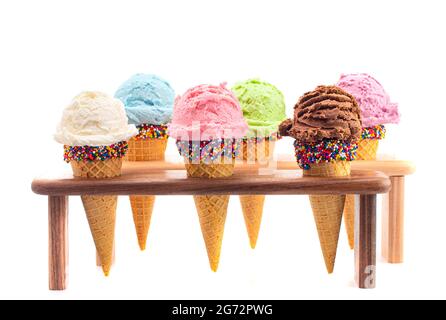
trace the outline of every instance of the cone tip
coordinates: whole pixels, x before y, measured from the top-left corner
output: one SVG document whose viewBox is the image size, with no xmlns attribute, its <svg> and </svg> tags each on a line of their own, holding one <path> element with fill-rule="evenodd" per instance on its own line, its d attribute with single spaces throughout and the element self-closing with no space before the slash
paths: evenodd
<svg viewBox="0 0 446 320">
<path fill-rule="evenodd" d="M 104 273 L 105 277 L 108 277 L 110 273 L 111 268 L 111 264 L 103 264 L 102 267 L 103 275 Z"/>
<path fill-rule="evenodd" d="M 213 272 L 217 272 L 218 268 L 218 263 L 213 263 L 215 264 L 211 264 L 211 269 Z"/>
<path fill-rule="evenodd" d="M 326 269 L 328 273 L 328 274 L 332 274 L 334 270 L 335 265 L 335 261 L 334 259 L 332 260 L 326 260 L 325 257 L 324 257 Z"/>
</svg>

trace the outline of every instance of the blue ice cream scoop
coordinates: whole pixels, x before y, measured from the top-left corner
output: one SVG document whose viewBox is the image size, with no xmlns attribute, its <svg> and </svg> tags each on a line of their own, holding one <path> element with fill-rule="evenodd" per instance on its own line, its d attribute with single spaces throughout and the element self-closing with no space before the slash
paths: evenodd
<svg viewBox="0 0 446 320">
<path fill-rule="evenodd" d="M 141 125 L 141 124 L 160 125 L 164 125 L 170 122 L 172 114 L 175 95 L 174 91 L 168 82 L 155 75 L 149 74 L 136 74 L 122 84 L 116 92 L 115 97 L 121 100 L 124 104 L 128 119 L 130 124 Z"/>
</svg>

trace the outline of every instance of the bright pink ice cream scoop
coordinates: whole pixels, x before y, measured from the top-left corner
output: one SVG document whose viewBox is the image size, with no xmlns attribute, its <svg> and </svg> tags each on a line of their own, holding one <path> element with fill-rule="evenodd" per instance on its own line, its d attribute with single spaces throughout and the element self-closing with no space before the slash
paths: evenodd
<svg viewBox="0 0 446 320">
<path fill-rule="evenodd" d="M 381 84 L 374 78 L 369 75 L 364 73 L 354 74 L 342 75 L 337 85 L 338 86 L 354 96 L 361 110 L 362 127 L 373 127 L 373 126 L 399 122 L 400 116 L 397 103 L 392 103 L 389 96 L 385 91 Z"/>
<path fill-rule="evenodd" d="M 173 114 L 171 123 L 169 126 L 169 136 L 178 140 L 187 140 L 200 141 L 220 138 L 232 138 L 239 139 L 246 135 L 248 130 L 248 126 L 244 118 L 238 101 L 232 92 L 226 88 L 226 83 L 219 86 L 209 85 L 204 84 L 194 87 L 186 91 L 182 96 L 178 96 L 175 101 Z"/>
</svg>

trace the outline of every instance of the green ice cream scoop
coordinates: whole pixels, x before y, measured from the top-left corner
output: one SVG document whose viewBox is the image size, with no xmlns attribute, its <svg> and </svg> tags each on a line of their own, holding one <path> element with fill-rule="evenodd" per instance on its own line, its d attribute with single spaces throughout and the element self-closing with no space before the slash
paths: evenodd
<svg viewBox="0 0 446 320">
<path fill-rule="evenodd" d="M 244 117 L 249 125 L 249 131 L 247 135 L 249 137 L 255 136 L 266 137 L 277 132 L 279 124 L 286 118 L 284 97 L 281 91 L 271 84 L 257 79 L 252 79 L 235 84 L 232 90 L 240 102 Z"/>
</svg>

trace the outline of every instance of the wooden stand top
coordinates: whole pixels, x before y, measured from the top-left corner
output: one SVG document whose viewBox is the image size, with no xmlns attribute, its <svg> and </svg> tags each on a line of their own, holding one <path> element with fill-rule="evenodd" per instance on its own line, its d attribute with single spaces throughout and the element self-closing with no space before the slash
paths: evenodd
<svg viewBox="0 0 446 320">
<path fill-rule="evenodd" d="M 415 171 L 415 165 L 412 161 L 392 159 L 391 157 L 384 155 L 380 155 L 377 160 L 370 161 L 362 160 L 352 161 L 351 166 L 353 170 L 368 170 L 377 171 L 381 172 L 390 177 L 403 176 L 407 176 L 413 174 Z M 277 163 L 277 167 L 280 169 L 291 169 L 296 166 L 296 159 L 291 155 L 279 155 Z"/>
<path fill-rule="evenodd" d="M 362 160 L 352 161 L 351 166 L 352 170 L 365 170 L 378 171 L 383 173 L 389 176 L 404 176 L 413 174 L 415 172 L 416 168 L 414 163 L 410 161 L 405 160 L 393 159 L 391 157 L 384 155 L 380 155 L 377 160 L 369 161 Z M 295 168 L 296 164 L 295 158 L 291 155 L 287 155 L 283 154 L 278 156 L 277 167 L 280 169 L 290 169 Z"/>
<path fill-rule="evenodd" d="M 237 165 L 233 176 L 228 178 L 210 179 L 188 178 L 183 163 L 174 164 L 179 168 L 175 170 L 161 168 L 173 164 L 157 162 L 124 162 L 121 176 L 109 179 L 90 179 L 74 178 L 71 173 L 53 177 L 44 177 L 33 180 L 32 189 L 36 194 L 56 196 L 77 195 L 167 195 L 233 194 L 274 194 L 278 195 L 293 194 L 299 195 L 308 194 L 375 194 L 388 192 L 390 188 L 390 179 L 382 173 L 368 170 L 352 170 L 351 176 L 331 178 L 323 177 L 302 177 L 302 171 L 297 169 L 296 163 L 294 170 L 284 170 L 259 168 L 255 165 Z"/>
<path fill-rule="evenodd" d="M 392 159 L 384 155 L 374 161 L 354 161 L 350 164 L 353 171 L 379 171 L 390 177 L 395 176 L 404 176 L 413 174 L 416 168 L 413 162 L 405 160 L 400 160 Z M 164 161 L 156 161 L 150 162 L 150 166 L 141 161 L 141 164 L 135 166 L 135 170 L 146 170 L 143 168 L 151 168 L 148 170 L 184 170 L 184 164 L 179 157 L 168 158 Z M 270 168 L 273 168 L 277 170 L 299 170 L 294 156 L 290 155 L 280 154 L 274 165 L 270 165 Z M 236 163 L 236 171 L 254 171 L 267 165 L 260 165 L 253 162 L 249 163 Z"/>
</svg>

